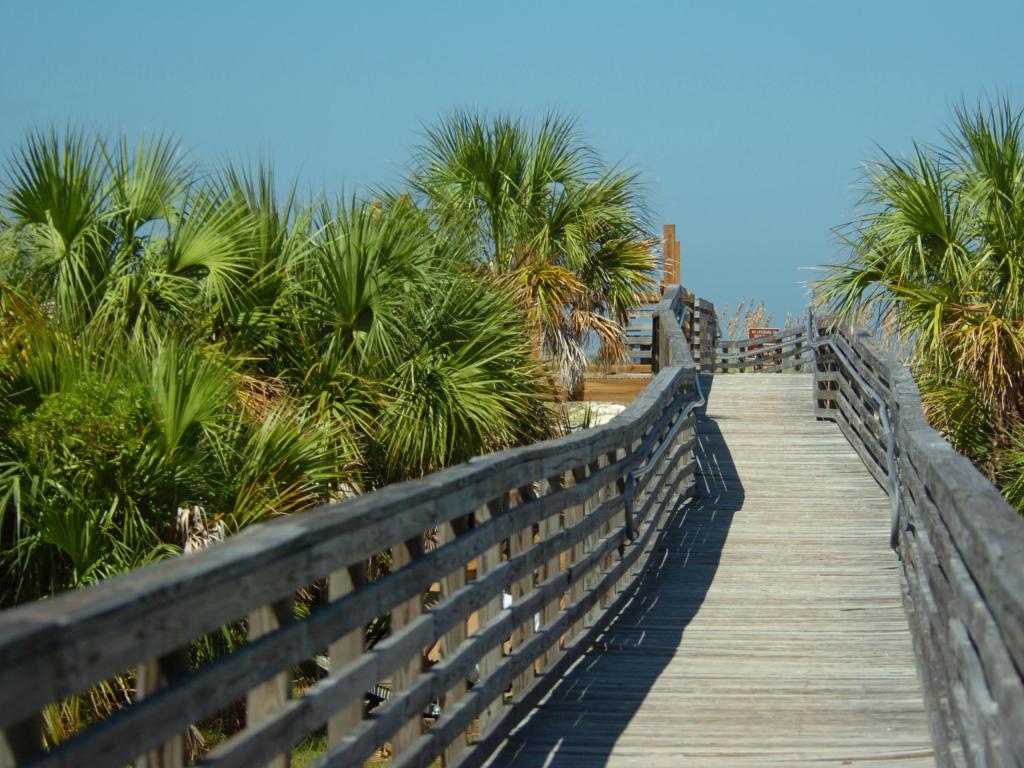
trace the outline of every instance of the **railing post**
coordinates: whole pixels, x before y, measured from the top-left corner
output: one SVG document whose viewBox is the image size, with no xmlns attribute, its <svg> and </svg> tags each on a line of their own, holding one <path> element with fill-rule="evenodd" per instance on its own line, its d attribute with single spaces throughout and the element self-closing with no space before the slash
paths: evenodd
<svg viewBox="0 0 1024 768">
<path fill-rule="evenodd" d="M 600 504 L 603 491 L 603 486 L 589 497 L 585 504 L 584 519 L 590 516 Z M 585 536 L 583 554 L 588 553 L 594 549 L 600 536 L 600 528 Z M 583 589 L 584 593 L 594 588 L 598 578 L 596 574 L 597 568 L 592 568 L 584 577 Z M 600 608 L 596 603 L 584 615 L 582 630 L 587 629 L 592 626 L 594 618 Z M 602 456 L 588 465 L 588 476 L 592 476 L 602 467 Z"/>
<path fill-rule="evenodd" d="M 607 536 L 620 521 L 624 521 L 624 506 L 620 512 L 610 515 L 602 527 L 601 539 Z M 601 501 L 611 500 L 620 494 L 616 482 L 613 480 L 602 486 Z M 603 570 L 599 573 L 600 577 L 611 570 L 614 564 L 614 555 L 610 553 L 604 558 Z M 608 590 L 599 602 L 602 608 L 607 608 L 612 602 L 614 595 L 614 588 Z M 603 458 L 604 466 L 610 466 L 617 460 L 617 451 L 612 451 L 605 454 Z"/>
<path fill-rule="evenodd" d="M 338 676 L 343 666 L 359 657 L 363 652 L 366 636 L 365 628 L 361 626 L 346 634 L 329 646 L 330 677 Z M 366 583 L 366 563 L 364 562 L 332 573 L 328 580 L 328 601 L 335 601 L 354 591 Z M 351 703 L 328 721 L 328 747 L 336 746 L 363 719 L 363 703 L 361 699 Z"/>
<path fill-rule="evenodd" d="M 286 703 L 291 696 L 292 679 L 290 671 L 285 671 L 276 675 L 266 682 L 252 689 L 246 697 L 246 725 L 250 726 L 265 719 Z M 271 633 L 291 622 L 294 618 L 292 598 L 287 598 L 249 613 L 248 621 L 248 637 L 250 641 Z M 290 764 L 290 753 L 284 753 L 269 760 L 264 764 L 272 768 L 287 768 Z"/>
<path fill-rule="evenodd" d="M 393 674 L 392 696 L 410 687 L 422 671 L 423 659 L 423 648 L 397 668 Z M 391 632 L 394 633 L 413 622 L 421 615 L 423 606 L 423 594 L 418 594 L 392 608 L 391 616 Z M 409 748 L 422 733 L 422 713 L 415 713 L 394 735 L 392 739 L 393 756 L 397 756 Z M 392 573 L 411 563 L 423 554 L 423 539 L 422 534 L 392 548 Z"/>
<path fill-rule="evenodd" d="M 501 543 L 487 549 L 477 560 L 477 579 L 481 578 L 501 565 Z M 485 684 L 489 676 L 495 671 L 502 657 L 502 649 L 500 643 L 484 654 L 479 663 L 479 683 Z M 497 499 L 492 501 L 476 510 L 474 514 L 478 526 L 508 510 L 507 494 Z M 500 697 L 488 704 L 478 716 L 479 731 L 477 741 L 487 737 L 497 716 L 495 709 L 503 704 Z M 500 595 L 486 602 L 477 613 L 477 623 L 480 628 L 484 627 L 496 618 L 502 610 L 502 599 Z"/>
<path fill-rule="evenodd" d="M 184 648 L 158 659 L 142 664 L 136 670 L 136 698 L 140 700 L 156 693 L 170 682 L 184 677 L 188 671 L 188 653 Z M 160 746 L 139 757 L 136 765 L 140 768 L 182 768 L 187 761 L 185 733 L 177 735 Z"/>
<path fill-rule="evenodd" d="M 581 504 L 570 507 L 567 511 L 567 525 L 575 526 L 584 519 L 592 503 L 587 499 Z M 586 551 L 586 542 L 578 542 L 573 544 L 569 551 L 567 561 L 567 568 L 574 566 Z M 569 604 L 575 603 L 582 594 L 583 588 L 582 580 L 574 578 L 570 585 L 568 599 Z M 570 627 L 564 644 L 571 644 L 579 635 L 584 625 L 582 620 L 577 620 Z M 586 481 L 587 475 L 587 466 L 580 466 L 572 469 L 573 484 L 577 486 Z"/>
<path fill-rule="evenodd" d="M 467 621 L 461 621 L 442 637 L 440 646 L 441 658 L 449 658 L 467 637 Z M 448 598 L 467 584 L 467 567 L 463 565 L 443 577 L 441 581 L 442 598 Z M 462 732 L 444 749 L 442 765 L 448 766 L 457 764 L 468 748 L 467 732 Z M 461 517 L 440 528 L 438 546 L 454 541 L 468 530 L 468 517 Z M 442 701 L 443 711 L 454 709 L 466 694 L 466 679 L 460 679 L 455 686 L 445 693 Z"/>
<path fill-rule="evenodd" d="M 550 516 L 543 521 L 540 532 L 542 542 L 558 534 L 566 525 L 566 512 Z M 555 619 L 561 607 L 561 596 L 544 604 L 541 620 L 543 626 L 547 626 Z M 547 561 L 540 577 L 545 581 L 553 577 L 560 571 L 560 554 L 556 554 Z M 543 660 L 541 671 L 546 671 L 557 659 L 559 655 L 559 646 L 556 642 L 546 653 Z M 550 477 L 547 481 L 547 485 L 549 493 L 559 493 L 565 486 L 565 477 L 561 474 Z"/>
<path fill-rule="evenodd" d="M 660 337 L 658 312 L 656 310 L 652 313 L 651 320 L 652 335 L 651 354 L 651 369 L 652 375 L 657 373 L 661 367 L 661 351 L 659 341 Z"/>
<path fill-rule="evenodd" d="M 510 540 L 509 552 L 510 558 L 526 553 L 534 546 L 534 527 L 530 525 L 513 533 Z M 510 646 L 511 653 L 527 642 L 534 633 L 534 616 L 530 616 L 521 624 L 513 630 Z M 529 596 L 534 588 L 534 571 L 529 571 L 512 585 L 511 594 L 513 603 L 517 603 Z M 512 693 L 513 699 L 529 686 L 535 672 L 533 665 L 523 671 L 512 683 Z M 518 504 L 538 498 L 538 494 L 534 486 L 524 486 L 518 490 Z"/>
</svg>

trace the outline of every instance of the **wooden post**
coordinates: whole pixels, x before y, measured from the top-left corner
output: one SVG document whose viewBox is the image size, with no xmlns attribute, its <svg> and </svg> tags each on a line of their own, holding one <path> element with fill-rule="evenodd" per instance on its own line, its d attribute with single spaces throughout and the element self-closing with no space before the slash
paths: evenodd
<svg viewBox="0 0 1024 768">
<path fill-rule="evenodd" d="M 290 670 L 286 670 L 276 675 L 266 682 L 252 689 L 248 694 L 246 700 L 246 724 L 251 725 L 267 718 L 290 699 L 292 682 Z M 271 633 L 291 622 L 294 618 L 292 598 L 287 598 L 251 612 L 248 618 L 248 639 L 252 640 Z M 275 756 L 263 764 L 272 768 L 290 768 L 290 752 Z"/>
<path fill-rule="evenodd" d="M 412 622 L 421 615 L 423 606 L 423 595 L 417 594 L 393 608 L 391 614 L 391 632 L 395 633 Z M 412 686 L 422 670 L 422 649 L 405 663 L 397 668 L 393 674 L 392 692 L 396 694 Z M 418 711 L 392 738 L 393 758 L 405 751 L 418 739 L 422 732 L 422 714 Z M 392 547 L 392 573 L 396 572 L 422 554 L 423 548 L 423 540 L 421 536 L 406 541 L 403 545 Z"/>
<path fill-rule="evenodd" d="M 676 229 L 674 224 L 665 224 L 663 227 L 663 246 L 662 265 L 663 269 L 662 288 L 678 282 L 678 271 L 676 267 L 678 255 L 677 244 L 675 238 Z"/>
<path fill-rule="evenodd" d="M 141 664 L 136 670 L 136 699 L 140 700 L 156 693 L 169 682 L 184 676 L 188 670 L 187 650 L 179 650 L 160 659 Z M 185 734 L 181 733 L 158 747 L 139 757 L 136 765 L 140 768 L 180 768 L 186 765 L 186 755 Z"/>
<path fill-rule="evenodd" d="M 610 530 L 610 522 L 606 521 L 586 537 L 586 553 L 590 553 L 596 548 L 599 541 Z M 584 592 L 590 592 L 596 588 L 603 574 L 603 567 L 594 565 L 584 578 Z M 600 506 L 607 496 L 607 486 L 599 486 L 594 494 L 590 499 L 589 505 L 586 509 L 588 516 Z M 598 599 L 584 615 L 584 627 L 588 629 L 595 624 L 603 606 L 603 602 Z M 602 453 L 597 459 L 589 464 L 590 475 L 594 475 L 606 465 L 606 456 Z"/>
<path fill-rule="evenodd" d="M 673 239 L 672 277 L 673 279 L 673 284 L 679 284 L 681 281 L 681 260 L 680 241 Z"/>
<path fill-rule="evenodd" d="M 329 646 L 330 676 L 337 676 L 344 665 L 354 660 L 362 654 L 365 641 L 365 627 L 358 627 L 340 638 Z M 328 600 L 336 601 L 363 585 L 366 581 L 366 562 L 330 574 L 328 585 Z M 328 720 L 328 747 L 336 746 L 363 718 L 363 700 L 356 700 Z"/>
<path fill-rule="evenodd" d="M 479 664 L 480 673 L 477 685 L 485 685 L 490 675 L 494 672 L 501 660 L 502 648 L 498 644 L 481 657 Z M 481 578 L 500 566 L 502 545 L 500 544 L 485 551 L 478 559 L 476 578 Z M 499 498 L 478 509 L 474 514 L 478 525 L 508 511 L 507 493 Z M 478 740 L 486 738 L 498 714 L 498 709 L 503 703 L 500 697 L 487 705 L 480 714 L 478 720 L 479 727 Z M 477 628 L 482 628 L 499 616 L 501 612 L 502 599 L 500 595 L 486 603 L 477 613 Z"/>
<path fill-rule="evenodd" d="M 589 499 L 580 504 L 567 508 L 565 514 L 567 527 L 575 526 L 584 519 L 591 506 Z M 576 564 L 586 552 L 586 542 L 577 542 L 572 545 L 567 556 L 567 568 Z M 567 599 L 569 604 L 575 603 L 582 594 L 583 588 L 582 580 L 576 578 L 571 582 Z M 572 624 L 567 632 L 563 645 L 572 643 L 579 635 L 583 628 L 582 620 L 577 620 Z M 571 470 L 573 486 L 579 485 L 586 481 L 587 475 L 587 466 L 579 466 Z"/>
<path fill-rule="evenodd" d="M 441 638 L 440 650 L 442 658 L 448 658 L 467 638 L 467 621 L 461 621 Z M 442 598 L 447 598 L 464 587 L 467 582 L 467 567 L 463 565 L 442 578 L 441 582 Z M 457 765 L 468 748 L 467 735 L 464 731 L 448 745 L 443 754 L 442 766 Z M 453 541 L 468 530 L 468 517 L 460 517 L 439 529 L 439 547 Z M 466 681 L 463 677 L 445 695 L 442 708 L 452 710 L 466 694 Z"/>
<path fill-rule="evenodd" d="M 565 513 L 548 517 L 541 523 L 541 540 L 552 538 L 565 527 Z M 543 625 L 547 625 L 555 619 L 560 609 L 561 596 L 545 604 L 541 620 Z M 547 561 L 543 569 L 541 579 L 545 581 L 555 576 L 560 571 L 561 552 Z M 549 493 L 557 493 L 565 487 L 565 474 L 551 476 L 547 481 L 547 486 Z M 551 666 L 557 659 L 559 655 L 559 645 L 555 644 L 548 650 L 543 658 L 542 672 Z"/>
<path fill-rule="evenodd" d="M 533 525 L 529 525 L 513 534 L 510 540 L 509 555 L 513 558 L 529 551 L 534 545 L 534 536 Z M 511 593 L 513 603 L 517 603 L 528 597 L 534 590 L 534 572 L 530 571 L 512 584 Z M 530 616 L 513 631 L 510 647 L 511 653 L 527 642 L 534 633 L 534 617 Z M 516 697 L 530 686 L 535 675 L 534 667 L 528 667 L 512 682 L 512 696 Z M 539 497 L 533 486 L 523 486 L 517 491 L 518 505 Z"/>
<path fill-rule="evenodd" d="M 608 518 L 601 528 L 601 539 L 610 534 L 615 526 L 624 523 L 625 515 L 625 510 L 623 506 Z M 620 495 L 616 480 L 612 479 L 608 484 L 602 486 L 600 502 L 611 500 Z M 602 577 L 613 569 L 617 555 L 611 552 L 604 557 L 603 567 L 598 575 Z M 615 595 L 615 585 L 605 592 L 600 601 L 602 609 L 609 607 Z M 611 466 L 615 461 L 618 453 L 614 450 L 603 455 L 603 466 Z"/>
</svg>

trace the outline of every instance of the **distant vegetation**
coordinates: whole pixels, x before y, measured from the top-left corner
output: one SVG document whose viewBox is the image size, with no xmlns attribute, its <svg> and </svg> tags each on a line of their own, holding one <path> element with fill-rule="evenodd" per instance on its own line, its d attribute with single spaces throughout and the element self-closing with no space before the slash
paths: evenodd
<svg viewBox="0 0 1024 768">
<path fill-rule="evenodd" d="M 0 220 L 0 606 L 34 599 L 220 539 L 247 525 L 431 471 L 486 451 L 541 439 L 557 430 L 548 406 L 556 386 L 573 389 L 591 331 L 612 349 L 624 341 L 616 321 L 651 284 L 650 243 L 634 176 L 605 167 L 566 120 L 552 117 L 533 127 L 517 120 L 457 115 L 428 131 L 406 188 L 380 193 L 377 200 L 302 201 L 281 191 L 269 168 L 199 168 L 167 139 L 111 140 L 74 131 L 34 133 L 9 157 Z"/>
<path fill-rule="evenodd" d="M 719 316 L 720 332 L 725 339 L 745 339 L 752 328 L 765 327 L 774 327 L 774 316 L 766 307 L 763 301 L 750 300 L 741 301 L 733 310 L 728 303 L 723 305 Z M 784 323 L 783 328 L 788 329 L 794 327 L 795 321 L 791 313 L 787 313 Z"/>
<path fill-rule="evenodd" d="M 932 424 L 997 483 L 1012 504 L 1024 511 L 1024 145 L 1022 141 L 1022 113 L 1006 102 L 956 110 L 954 124 L 942 144 L 918 148 L 909 160 L 888 156 L 868 167 L 866 195 L 860 219 L 844 233 L 853 254 L 846 263 L 829 267 L 830 275 L 819 285 L 823 296 L 840 315 L 865 319 L 905 343 Z"/>
</svg>

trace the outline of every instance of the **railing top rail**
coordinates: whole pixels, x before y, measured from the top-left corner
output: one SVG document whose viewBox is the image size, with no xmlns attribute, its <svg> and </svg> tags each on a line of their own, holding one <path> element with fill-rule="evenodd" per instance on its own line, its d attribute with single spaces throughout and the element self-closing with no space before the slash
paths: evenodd
<svg viewBox="0 0 1024 768">
<path fill-rule="evenodd" d="M 900 516 L 900 492 L 896 458 L 896 436 L 890 412 L 889 403 L 884 393 L 876 388 L 863 377 L 847 356 L 832 334 L 819 335 L 812 308 L 808 307 L 805 338 L 812 349 L 827 345 L 832 347 L 832 353 L 845 363 L 850 374 L 866 394 L 874 400 L 878 408 L 877 412 L 886 438 L 886 468 L 889 484 L 888 492 L 891 506 L 889 543 L 892 548 L 897 549 L 898 543 Z"/>
</svg>

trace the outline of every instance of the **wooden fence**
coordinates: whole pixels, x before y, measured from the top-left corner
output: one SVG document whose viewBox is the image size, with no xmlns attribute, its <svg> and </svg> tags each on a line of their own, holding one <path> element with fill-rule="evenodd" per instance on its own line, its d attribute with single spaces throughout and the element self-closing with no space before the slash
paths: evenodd
<svg viewBox="0 0 1024 768">
<path fill-rule="evenodd" d="M 757 373 L 799 371 L 809 368 L 806 345 L 806 329 L 801 327 L 786 329 L 774 334 L 754 339 L 718 340 L 715 346 L 714 372 L 727 373 Z"/>
<path fill-rule="evenodd" d="M 199 758 L 199 766 L 287 765 L 291 747 L 326 728 L 328 748 L 315 765 L 358 766 L 387 744 L 395 766 L 429 766 L 440 756 L 445 765 L 477 762 L 518 722 L 624 601 L 655 544 L 666 508 L 688 493 L 693 484 L 694 407 L 700 402 L 695 367 L 679 320 L 686 320 L 681 286 L 670 286 L 658 308 L 662 369 L 630 407 L 609 424 L 532 446 L 495 453 L 417 480 L 247 529 L 224 543 L 78 591 L 11 610 L 0 617 L 0 726 L 3 730 L 0 765 L 181 767 L 186 761 L 186 734 L 192 726 L 244 701 L 245 726 Z M 125 707 L 50 750 L 43 749 L 42 709 L 118 676 L 136 683 Z M 188 661 L 195 640 L 227 628 L 241 629 L 248 637 L 227 655 L 197 668 Z M 327 582 L 330 599 L 304 616 L 294 610 L 297 592 Z M 311 667 L 318 656 L 329 658 L 329 671 L 304 690 L 294 689 L 293 670 Z M 372 623 L 390 627 L 383 640 L 365 649 L 366 627 Z M 363 708 L 370 690 L 383 690 L 386 700 L 369 714 Z M 389 563 L 384 574 L 371 578 L 370 564 Z M 433 723 L 422 715 L 433 708 Z"/>
<path fill-rule="evenodd" d="M 713 304 L 688 292 L 683 288 L 677 286 L 667 292 L 652 319 L 652 336 L 651 357 L 652 369 L 655 373 L 660 369 L 662 360 L 671 360 L 673 353 L 668 348 L 674 338 L 658 333 L 663 316 L 668 317 L 672 328 L 682 328 L 687 346 L 687 351 L 694 363 L 696 370 L 708 372 L 713 370 L 718 340 L 718 324 L 716 311 Z"/>
</svg>

